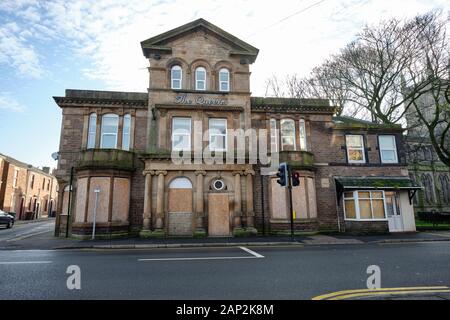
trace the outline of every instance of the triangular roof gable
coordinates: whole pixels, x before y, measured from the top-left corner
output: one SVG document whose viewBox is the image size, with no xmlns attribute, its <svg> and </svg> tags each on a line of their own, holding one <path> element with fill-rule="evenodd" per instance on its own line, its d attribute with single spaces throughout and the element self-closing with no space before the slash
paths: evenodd
<svg viewBox="0 0 450 320">
<path fill-rule="evenodd" d="M 209 22 L 201 18 L 148 39 L 140 43 L 144 54 L 147 58 L 150 52 L 171 52 L 171 48 L 163 45 L 172 39 L 193 31 L 199 28 L 204 28 L 217 36 L 237 49 L 230 52 L 231 55 L 237 55 L 248 56 L 253 63 L 260 50 L 243 41 L 220 28 Z"/>
</svg>

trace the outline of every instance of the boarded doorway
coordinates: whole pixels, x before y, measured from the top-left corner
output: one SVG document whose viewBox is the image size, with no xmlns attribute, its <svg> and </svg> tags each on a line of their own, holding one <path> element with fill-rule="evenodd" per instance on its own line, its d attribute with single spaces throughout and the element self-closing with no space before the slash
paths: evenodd
<svg viewBox="0 0 450 320">
<path fill-rule="evenodd" d="M 193 232 L 192 203 L 192 185 L 189 179 L 182 177 L 181 178 L 177 178 L 172 181 L 169 186 L 169 202 L 168 209 L 169 207 L 168 220 L 168 234 L 172 236 L 192 236 Z"/>
<path fill-rule="evenodd" d="M 230 236 L 230 224 L 229 201 L 229 197 L 227 193 L 210 193 L 208 196 L 208 232 L 209 236 Z"/>
</svg>

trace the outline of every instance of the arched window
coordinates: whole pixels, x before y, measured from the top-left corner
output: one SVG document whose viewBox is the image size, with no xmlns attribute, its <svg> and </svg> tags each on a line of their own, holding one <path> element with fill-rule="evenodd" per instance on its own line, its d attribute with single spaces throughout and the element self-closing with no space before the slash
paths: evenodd
<svg viewBox="0 0 450 320">
<path fill-rule="evenodd" d="M 446 204 L 450 204 L 450 179 L 448 175 L 442 174 L 441 174 L 439 178 L 440 180 L 442 194 L 443 198 L 443 202 Z"/>
<path fill-rule="evenodd" d="M 122 149 L 128 151 L 130 148 L 130 138 L 131 122 L 131 118 L 130 114 L 126 114 L 123 119 L 123 123 L 122 142 Z"/>
<path fill-rule="evenodd" d="M 433 204 L 434 202 L 434 188 L 432 179 L 430 175 L 431 174 L 422 174 L 422 183 L 425 189 L 424 191 L 425 193 L 425 200 L 427 204 Z"/>
<path fill-rule="evenodd" d="M 231 91 L 230 90 L 230 77 L 229 70 L 225 68 L 221 68 L 219 72 L 219 90 L 225 92 Z"/>
<path fill-rule="evenodd" d="M 206 90 L 206 69 L 203 67 L 198 67 L 195 72 L 195 80 L 196 84 L 195 85 L 196 90 Z"/>
<path fill-rule="evenodd" d="M 172 180 L 169 186 L 170 189 L 192 189 L 192 185 L 191 181 L 187 178 L 183 177 L 178 177 L 180 178 L 174 178 L 176 179 Z"/>
<path fill-rule="evenodd" d="M 296 149 L 295 144 L 296 146 L 295 131 L 295 124 L 294 120 L 290 119 L 282 119 L 280 123 L 281 123 L 281 150 L 284 151 L 295 151 Z"/>
<path fill-rule="evenodd" d="M 182 70 L 181 66 L 177 65 L 176 65 L 171 68 L 171 88 L 174 89 L 182 89 Z"/>
<path fill-rule="evenodd" d="M 118 126 L 119 116 L 115 114 L 106 114 L 102 116 L 101 133 L 101 148 L 112 149 L 117 148 Z"/>
<path fill-rule="evenodd" d="M 96 132 L 97 117 L 96 113 L 93 113 L 89 115 L 88 134 L 87 149 L 90 149 L 95 148 Z"/>
</svg>

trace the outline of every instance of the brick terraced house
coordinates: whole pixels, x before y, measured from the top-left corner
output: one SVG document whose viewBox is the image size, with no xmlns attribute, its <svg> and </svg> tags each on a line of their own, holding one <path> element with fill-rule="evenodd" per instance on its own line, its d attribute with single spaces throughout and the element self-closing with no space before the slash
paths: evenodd
<svg viewBox="0 0 450 320">
<path fill-rule="evenodd" d="M 58 183 L 55 177 L 51 175 L 49 167 L 37 168 L 0 153 L 0 209 L 4 211 L 14 213 L 17 220 L 34 219 L 53 215 L 57 207 Z"/>
<path fill-rule="evenodd" d="M 394 125 L 380 125 L 345 117 L 334 117 L 335 109 L 327 99 L 290 99 L 250 97 L 250 66 L 258 56 L 257 49 L 203 19 L 200 19 L 141 42 L 143 53 L 149 62 L 149 87 L 147 93 L 73 90 L 66 90 L 65 97 L 53 97 L 63 114 L 57 176 L 60 187 L 56 234 L 63 234 L 68 219 L 71 235 L 82 237 L 90 236 L 96 211 L 96 233 L 105 236 L 140 235 L 144 237 L 179 236 L 238 236 L 258 233 L 284 233 L 290 228 L 286 189 L 276 183 L 276 167 L 260 160 L 255 162 L 249 149 L 255 140 L 253 134 L 258 132 L 258 150 L 268 149 L 266 153 L 270 158 L 289 163 L 300 175 L 300 186 L 293 188 L 294 226 L 297 231 L 387 232 L 415 230 L 414 215 L 411 200 L 418 187 L 409 178 L 405 158 L 402 127 Z M 245 148 L 239 145 L 239 136 L 236 132 L 245 133 Z"/>
</svg>

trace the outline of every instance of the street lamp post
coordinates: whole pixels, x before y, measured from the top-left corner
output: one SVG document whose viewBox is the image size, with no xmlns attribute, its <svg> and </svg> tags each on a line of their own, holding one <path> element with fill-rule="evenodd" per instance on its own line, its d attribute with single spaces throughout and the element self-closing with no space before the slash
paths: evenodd
<svg viewBox="0 0 450 320">
<path fill-rule="evenodd" d="M 92 236 L 92 240 L 96 239 L 95 238 L 96 220 L 96 215 L 97 211 L 98 201 L 100 191 L 100 187 L 99 189 L 98 187 L 94 189 L 95 197 L 95 201 L 93 215 L 93 221 Z"/>
</svg>

